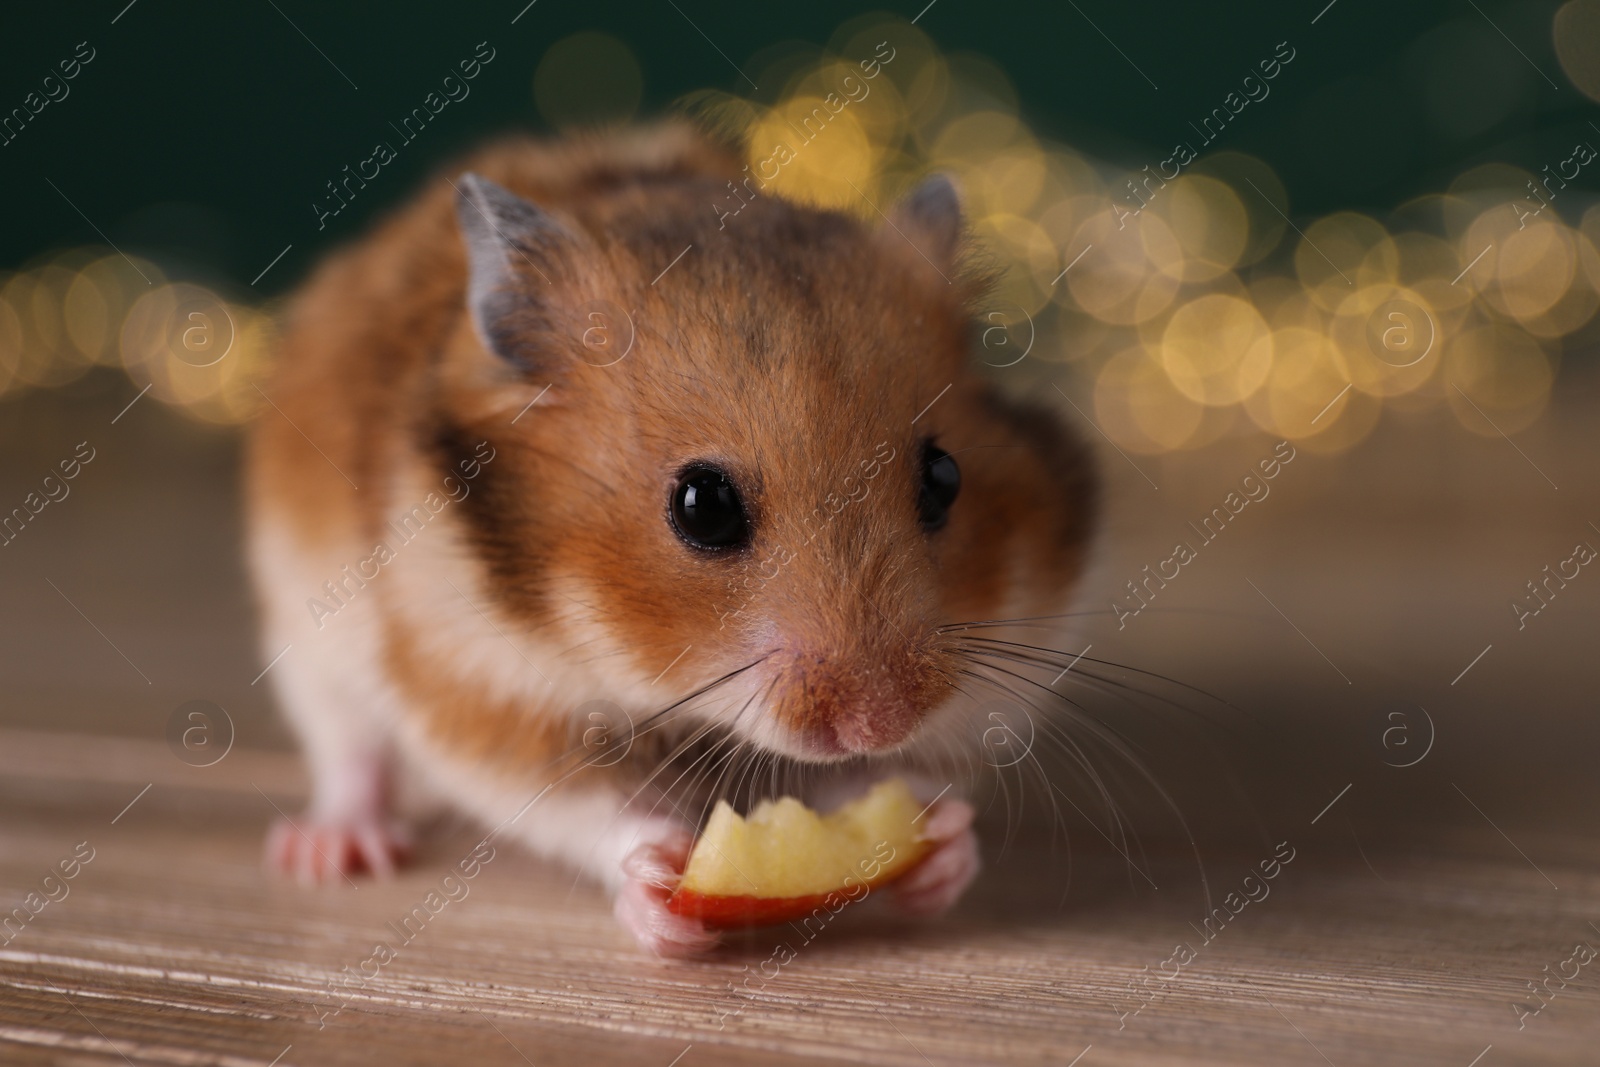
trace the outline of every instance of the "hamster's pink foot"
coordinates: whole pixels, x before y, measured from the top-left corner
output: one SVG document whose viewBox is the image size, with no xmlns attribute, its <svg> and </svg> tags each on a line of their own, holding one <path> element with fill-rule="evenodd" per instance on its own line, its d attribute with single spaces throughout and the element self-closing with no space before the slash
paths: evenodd
<svg viewBox="0 0 1600 1067">
<path fill-rule="evenodd" d="M 935 844 L 933 851 L 909 873 L 892 885 L 893 900 L 902 911 L 913 916 L 933 916 L 943 913 L 956 903 L 976 876 L 981 866 L 977 838 L 971 826 L 975 813 L 971 805 L 960 799 L 946 799 L 936 803 L 924 818 L 923 835 Z"/>
<path fill-rule="evenodd" d="M 641 948 L 659 957 L 682 958 L 705 954 L 718 944 L 718 936 L 700 920 L 673 914 L 667 907 L 667 898 L 680 879 L 693 842 L 686 830 L 661 840 L 637 846 L 625 857 L 622 865 L 625 881 L 616 898 L 614 912 L 617 919 L 635 937 Z"/>
<path fill-rule="evenodd" d="M 356 873 L 369 872 L 380 878 L 388 878 L 409 855 L 410 843 L 399 827 L 376 817 L 325 818 L 307 814 L 298 821 L 281 818 L 269 829 L 264 856 L 269 868 L 309 886 L 330 884 Z"/>
</svg>

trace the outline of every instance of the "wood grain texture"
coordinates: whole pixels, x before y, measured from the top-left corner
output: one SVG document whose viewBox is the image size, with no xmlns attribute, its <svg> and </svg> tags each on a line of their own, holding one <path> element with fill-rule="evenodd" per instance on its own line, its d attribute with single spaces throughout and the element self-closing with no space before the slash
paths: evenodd
<svg viewBox="0 0 1600 1067">
<path fill-rule="evenodd" d="M 426 829 L 416 862 L 396 880 L 315 892 L 270 880 L 259 867 L 259 843 L 275 808 L 298 809 L 305 781 L 261 692 L 236 556 L 226 439 L 163 421 L 113 442 L 44 534 L 1 559 L 0 904 L 16 908 L 81 841 L 95 857 L 0 949 L 0 1062 L 22 1064 L 735 1064 L 1297 1064 L 1593 1062 L 1600 1043 L 1600 962 L 1586 966 L 1520 1029 L 1514 1007 L 1581 942 L 1600 945 L 1594 636 L 1600 629 L 1600 577 L 1577 583 L 1524 633 L 1511 628 L 1503 602 L 1581 532 L 1596 499 L 1599 434 L 1577 409 L 1526 450 L 1568 458 L 1559 498 L 1521 483 L 1522 461 L 1502 442 L 1389 432 L 1356 454 L 1291 470 L 1234 542 L 1219 541 L 1166 596 L 1172 608 L 1123 631 L 1102 623 L 1075 645 L 1204 685 L 1241 710 L 1185 697 L 1200 719 L 1143 699 L 1138 716 L 1109 695 L 1079 694 L 1135 737 L 1189 829 L 1130 773 L 1121 775 L 1126 820 L 1140 834 L 1124 848 L 1093 792 L 1052 766 L 1060 791 L 1020 793 L 1030 763 L 979 796 L 988 871 L 950 920 L 913 925 L 868 900 L 810 939 L 794 928 L 753 936 L 707 962 L 642 959 L 593 890 L 507 846 L 407 943 L 392 929 L 472 847 L 482 831 L 445 820 Z M 1115 590 L 1254 458 L 1250 446 L 1150 467 L 1168 500 L 1124 470 L 1099 588 Z M 34 455 L 109 419 L 126 396 L 52 412 L 8 406 L 0 493 L 26 481 Z M 196 696 L 223 703 L 238 725 L 236 746 L 212 768 L 186 767 L 162 739 L 172 709 Z M 1437 745 L 1415 767 L 1395 768 L 1375 717 L 1398 700 L 1430 709 Z M 1207 942 L 1206 907 L 1243 888 L 1283 841 L 1295 856 Z M 399 950 L 374 976 L 338 991 L 382 939 Z M 796 958 L 769 979 L 760 970 L 781 938 Z M 1489 643 L 1495 648 L 1454 687 L 1449 680 Z M 1245 578 L 1267 593 L 1300 634 L 1263 603 Z M 60 584 L 94 628 L 41 580 Z M 1160 990 L 1139 1012 L 1138 982 Z"/>
<path fill-rule="evenodd" d="M 748 981 L 774 943 L 759 936 L 710 963 L 670 963 L 641 959 L 602 901 L 557 872 L 506 849 L 407 942 L 393 928 L 475 844 L 471 835 L 433 837 L 416 867 L 391 883 L 312 892 L 266 880 L 257 866 L 258 841 L 272 810 L 246 783 L 217 774 L 216 789 L 161 784 L 112 825 L 134 786 L 7 776 L 8 825 L 0 883 L 21 892 L 80 840 L 96 848 L 64 899 L 51 903 L 0 951 L 0 1030 L 9 1062 L 47 1062 L 70 1051 L 79 1062 L 266 1064 L 292 1044 L 280 1063 L 608 1062 L 665 1064 L 691 1044 L 688 1062 L 1066 1063 L 1090 1044 L 1094 1063 L 1319 1062 L 1467 1062 L 1488 1044 L 1518 1049 L 1515 1062 L 1580 1062 L 1600 1040 L 1600 983 L 1574 982 L 1519 1034 L 1510 1003 L 1527 960 L 1557 962 L 1600 910 L 1593 876 L 1562 860 L 1540 864 L 1561 892 L 1517 856 L 1484 856 L 1477 841 L 1441 841 L 1425 860 L 1376 854 L 1372 867 L 1317 855 L 1340 835 L 1309 832 L 1264 899 L 1248 905 L 1207 945 L 1191 926 L 1203 911 L 1181 861 L 1140 864 L 1163 889 L 1130 893 L 1114 855 L 1086 847 L 1069 907 L 1058 907 L 1062 864 L 1020 847 L 1000 861 L 954 922 L 917 928 L 863 905 L 809 941 L 797 930 L 780 931 L 797 956 L 772 979 Z M 1142 1010 L 1127 983 L 1159 973 L 1179 941 L 1195 946 L 1195 959 Z M 337 989 L 329 980 L 357 973 L 379 940 L 398 950 L 374 978 Z M 1214 874 L 1251 868 L 1251 854 L 1228 850 L 1207 857 Z M 1555 846 L 1531 837 L 1522 846 L 1548 857 Z"/>
</svg>

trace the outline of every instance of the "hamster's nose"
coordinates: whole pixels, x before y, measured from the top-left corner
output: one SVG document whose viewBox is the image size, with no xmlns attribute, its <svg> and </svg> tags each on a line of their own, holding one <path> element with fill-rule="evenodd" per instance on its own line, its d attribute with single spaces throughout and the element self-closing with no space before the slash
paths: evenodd
<svg viewBox="0 0 1600 1067">
<path fill-rule="evenodd" d="M 892 699 L 855 702 L 836 710 L 831 720 L 824 728 L 830 729 L 839 751 L 851 754 L 864 754 L 892 747 L 907 738 L 915 729 L 921 717 L 920 713 L 907 699 Z"/>
<path fill-rule="evenodd" d="M 786 728 L 814 755 L 830 757 L 881 752 L 905 741 L 949 690 L 933 657 L 906 652 L 893 657 L 875 656 L 865 661 L 861 655 L 789 654 L 777 668 L 774 709 L 780 725 Z"/>
</svg>

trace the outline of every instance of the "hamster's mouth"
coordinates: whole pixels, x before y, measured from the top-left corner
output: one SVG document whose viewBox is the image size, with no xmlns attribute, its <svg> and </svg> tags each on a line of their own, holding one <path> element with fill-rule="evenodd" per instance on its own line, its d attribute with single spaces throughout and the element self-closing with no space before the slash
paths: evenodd
<svg viewBox="0 0 1600 1067">
<path fill-rule="evenodd" d="M 748 738 L 762 749 L 802 764 L 829 764 L 852 760 L 872 760 L 889 756 L 911 742 L 918 732 L 922 716 L 864 706 L 828 712 L 815 710 L 802 717 L 776 709 L 756 735 Z"/>
<path fill-rule="evenodd" d="M 846 747 L 832 730 L 822 727 L 802 735 L 798 741 L 804 753 L 799 758 L 809 757 L 819 761 L 831 761 L 853 755 L 852 750 Z"/>
<path fill-rule="evenodd" d="M 802 742 L 825 758 L 833 758 L 884 754 L 898 747 L 914 733 L 920 717 L 902 710 L 890 710 L 868 707 L 856 707 L 834 715 L 807 729 L 802 735 Z"/>
</svg>

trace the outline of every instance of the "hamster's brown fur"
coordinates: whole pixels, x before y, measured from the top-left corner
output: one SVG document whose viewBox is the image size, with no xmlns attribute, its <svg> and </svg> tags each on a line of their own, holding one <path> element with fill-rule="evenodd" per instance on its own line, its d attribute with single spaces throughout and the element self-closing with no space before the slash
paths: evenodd
<svg viewBox="0 0 1600 1067">
<path fill-rule="evenodd" d="M 1095 489 L 1086 452 L 1045 413 L 1003 399 L 969 363 L 972 304 L 982 286 L 959 255 L 959 221 L 911 201 L 879 220 L 802 207 L 763 191 L 736 216 L 718 217 L 742 166 L 734 155 L 680 125 L 556 141 L 505 140 L 452 169 L 362 241 L 329 258 L 294 303 L 249 456 L 253 559 L 265 610 L 268 655 L 292 644 L 274 679 L 317 772 L 318 819 L 354 821 L 338 768 L 360 764 L 378 793 L 395 765 L 489 821 L 545 785 L 584 734 L 586 701 L 612 700 L 640 732 L 628 757 L 562 781 L 562 793 L 612 797 L 621 810 L 669 748 L 708 726 L 791 760 L 822 762 L 914 749 L 934 718 L 960 719 L 962 663 L 940 626 L 1061 611 L 1084 562 Z M 462 226 L 482 211 L 469 171 L 542 208 L 543 236 L 502 235 L 519 293 L 487 331 L 475 328 Z M 678 473 L 691 462 L 714 462 L 738 485 L 754 530 L 747 548 L 711 553 L 689 547 L 673 532 L 667 506 Z M 465 495 L 359 588 L 340 567 L 370 554 L 417 495 L 486 456 Z M 931 440 L 958 460 L 962 486 L 943 529 L 926 532 L 917 512 L 923 442 Z M 345 604 L 312 628 L 306 604 L 331 577 Z M 733 671 L 737 676 L 658 722 L 650 716 Z M 530 830 L 529 844 L 589 867 L 572 849 Z M 332 867 L 360 865 L 355 847 Z"/>
</svg>

